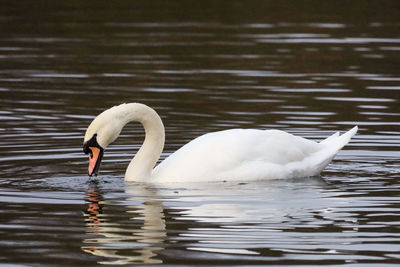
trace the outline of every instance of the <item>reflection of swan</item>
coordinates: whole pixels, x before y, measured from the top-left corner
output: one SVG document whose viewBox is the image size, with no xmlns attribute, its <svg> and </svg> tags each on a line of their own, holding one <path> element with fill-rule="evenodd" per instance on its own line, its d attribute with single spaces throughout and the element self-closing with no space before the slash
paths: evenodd
<svg viewBox="0 0 400 267">
<path fill-rule="evenodd" d="M 318 248 L 319 244 L 315 242 L 315 238 L 326 233 L 323 227 L 347 224 L 344 228 L 358 224 L 358 213 L 348 213 L 350 207 L 366 205 L 365 200 L 360 199 L 349 202 L 345 192 L 328 184 L 319 177 L 291 180 L 259 181 L 248 183 L 227 182 L 207 183 L 185 183 L 165 185 L 154 185 L 143 183 L 126 183 L 124 188 L 125 192 L 103 189 L 107 194 L 103 196 L 95 184 L 88 190 L 86 219 L 87 235 L 82 248 L 87 253 L 99 256 L 98 263 L 107 265 L 124 264 L 132 265 L 159 264 L 168 264 L 172 266 L 190 261 L 203 265 L 216 264 L 232 256 L 234 260 L 248 256 L 260 263 L 264 260 L 266 265 L 271 262 L 270 251 L 283 251 L 289 249 L 303 248 L 304 244 Z M 307 228 L 316 230 L 308 233 L 303 232 Z M 234 263 L 231 258 L 228 263 Z"/>
<path fill-rule="evenodd" d="M 337 133 L 319 143 L 318 143 L 277 130 L 234 129 L 206 134 L 195 139 L 184 146 L 167 158 L 153 170 L 156 163 L 163 149 L 165 137 L 164 128 L 161 119 L 155 111 L 146 105 L 135 103 L 118 105 L 105 111 L 95 118 L 86 131 L 84 142 L 84 151 L 89 155 L 89 175 L 97 174 L 103 154 L 104 149 L 118 137 L 123 127 L 131 121 L 138 121 L 143 124 L 146 134 L 144 142 L 142 146 L 127 168 L 125 179 L 132 181 L 141 181 L 145 180 L 165 182 L 174 181 L 257 180 L 275 178 L 282 178 L 305 177 L 318 175 L 342 147 L 348 143 L 350 139 L 357 131 L 357 126 L 341 136 Z"/>
<path fill-rule="evenodd" d="M 91 237 L 84 240 L 83 250 L 88 253 L 106 258 L 98 263 L 105 264 L 132 264 L 139 263 L 154 264 L 163 263 L 158 257 L 157 252 L 163 250 L 162 245 L 166 236 L 166 228 L 164 219 L 162 202 L 157 199 L 155 190 L 151 188 L 137 186 L 133 187 L 127 186 L 126 191 L 129 196 L 125 201 L 126 206 L 117 206 L 123 210 L 108 210 L 102 206 L 106 203 L 102 200 L 102 196 L 96 185 L 92 185 L 88 190 L 87 197 L 88 207 L 85 212 L 87 229 Z M 144 221 L 137 228 L 137 221 Z"/>
</svg>

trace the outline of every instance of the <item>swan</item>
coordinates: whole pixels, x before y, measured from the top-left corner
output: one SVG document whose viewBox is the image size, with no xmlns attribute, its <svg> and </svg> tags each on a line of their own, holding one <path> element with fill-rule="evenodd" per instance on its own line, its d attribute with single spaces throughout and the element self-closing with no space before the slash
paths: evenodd
<svg viewBox="0 0 400 267">
<path fill-rule="evenodd" d="M 115 106 L 102 112 L 91 123 L 86 131 L 83 146 L 84 153 L 89 155 L 89 161 L 88 174 L 97 176 L 105 148 L 117 139 L 123 127 L 131 121 L 138 121 L 143 125 L 145 132 L 144 142 L 128 166 L 125 175 L 125 180 L 130 181 L 165 182 L 186 182 L 252 180 L 257 180 L 304 177 L 316 176 L 328 165 L 341 148 L 346 145 L 357 131 L 357 126 L 342 135 L 336 133 L 319 143 L 278 130 L 234 129 L 208 133 L 194 139 L 170 155 L 166 159 L 156 166 L 163 149 L 165 140 L 165 134 L 163 122 L 155 110 L 146 105 L 139 103 L 129 103 Z"/>
</svg>

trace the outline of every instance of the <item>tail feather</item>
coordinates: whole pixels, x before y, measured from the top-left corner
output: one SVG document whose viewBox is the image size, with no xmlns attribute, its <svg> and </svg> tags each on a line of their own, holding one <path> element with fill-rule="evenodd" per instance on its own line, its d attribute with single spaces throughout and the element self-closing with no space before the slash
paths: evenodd
<svg viewBox="0 0 400 267">
<path fill-rule="evenodd" d="M 341 149 L 345 146 L 356 133 L 359 127 L 355 126 L 352 129 L 341 135 L 337 133 L 320 142 L 325 148 L 315 154 L 314 159 L 320 163 L 317 164 L 318 168 L 315 168 L 318 170 L 315 175 L 324 169 L 331 161 L 339 151 Z"/>
<path fill-rule="evenodd" d="M 335 140 L 337 140 L 335 139 L 339 136 L 339 132 L 337 132 L 327 138 L 321 141 L 320 144 L 327 144 Z"/>
<path fill-rule="evenodd" d="M 358 126 L 355 126 L 350 130 L 343 134 L 339 136 L 339 133 L 335 134 L 334 133 L 335 137 L 333 136 L 329 137 L 321 142 L 322 145 L 323 143 L 326 147 L 330 147 L 333 149 L 338 151 L 346 145 L 350 140 L 357 132 L 358 128 Z"/>
</svg>

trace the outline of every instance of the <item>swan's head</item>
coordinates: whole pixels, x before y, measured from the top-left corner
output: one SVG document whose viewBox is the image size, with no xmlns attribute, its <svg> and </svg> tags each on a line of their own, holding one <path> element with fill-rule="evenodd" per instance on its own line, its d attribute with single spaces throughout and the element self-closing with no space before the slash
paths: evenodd
<svg viewBox="0 0 400 267">
<path fill-rule="evenodd" d="M 83 149 L 84 153 L 89 155 L 89 163 L 88 172 L 89 176 L 93 175 L 97 176 L 103 156 L 104 150 L 107 146 L 117 139 L 122 129 L 125 124 L 123 118 L 120 116 L 121 112 L 117 109 L 121 106 L 117 106 L 112 108 L 105 111 L 96 117 L 89 126 L 86 132 L 83 145 Z"/>
</svg>

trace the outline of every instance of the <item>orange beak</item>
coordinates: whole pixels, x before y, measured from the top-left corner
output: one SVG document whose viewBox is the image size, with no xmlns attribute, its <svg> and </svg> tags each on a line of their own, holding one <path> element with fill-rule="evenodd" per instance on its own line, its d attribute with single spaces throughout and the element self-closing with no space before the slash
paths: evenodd
<svg viewBox="0 0 400 267">
<path fill-rule="evenodd" d="M 89 153 L 89 163 L 88 172 L 89 176 L 93 176 L 93 172 L 96 176 L 98 171 L 101 159 L 101 152 L 99 148 L 95 147 L 89 147 L 91 151 L 91 153 Z"/>
</svg>

